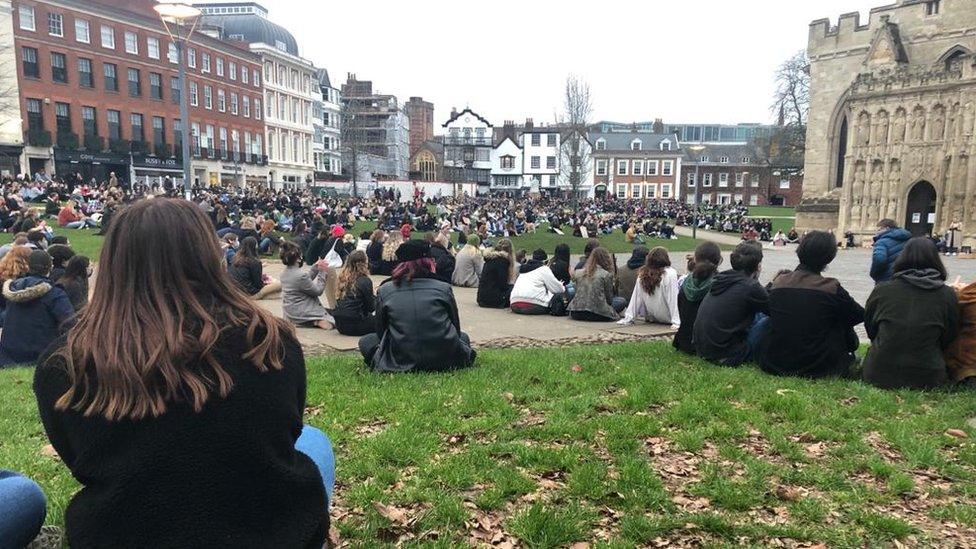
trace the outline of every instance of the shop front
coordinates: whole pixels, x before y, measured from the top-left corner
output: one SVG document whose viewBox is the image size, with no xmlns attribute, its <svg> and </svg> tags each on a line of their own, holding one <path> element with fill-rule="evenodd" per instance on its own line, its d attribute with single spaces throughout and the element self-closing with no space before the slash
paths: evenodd
<svg viewBox="0 0 976 549">
<path fill-rule="evenodd" d="M 157 186 L 162 187 L 164 178 L 168 176 L 173 180 L 174 185 L 181 185 L 183 181 L 183 174 L 182 161 L 177 158 L 166 158 L 142 154 L 133 154 L 132 159 L 132 166 L 136 183 L 151 188 Z"/>
<path fill-rule="evenodd" d="M 90 183 L 93 179 L 96 184 L 108 181 L 110 174 L 114 173 L 120 182 L 128 181 L 131 163 L 130 155 L 110 152 L 91 152 L 54 148 L 55 173 L 64 178 L 72 178 L 79 174 L 83 182 Z"/>
</svg>

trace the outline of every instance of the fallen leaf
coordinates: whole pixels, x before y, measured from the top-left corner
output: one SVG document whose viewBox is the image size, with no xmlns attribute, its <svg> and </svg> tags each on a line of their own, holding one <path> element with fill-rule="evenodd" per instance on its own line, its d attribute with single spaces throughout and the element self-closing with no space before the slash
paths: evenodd
<svg viewBox="0 0 976 549">
<path fill-rule="evenodd" d="M 793 502 L 798 501 L 802 496 L 801 492 L 796 487 L 784 485 L 779 485 L 775 490 L 775 494 L 777 498 L 784 501 Z"/>
<path fill-rule="evenodd" d="M 808 456 L 814 458 L 821 457 L 824 453 L 826 446 L 822 441 L 817 443 L 811 444 L 805 447 L 805 451 Z"/>
<path fill-rule="evenodd" d="M 408 523 L 409 519 L 405 511 L 395 507 L 385 505 L 379 502 L 374 501 L 373 505 L 379 514 L 385 518 L 396 524 L 405 525 Z"/>
<path fill-rule="evenodd" d="M 576 542 L 570 546 L 570 549 L 590 549 L 591 545 L 587 542 Z"/>
<path fill-rule="evenodd" d="M 571 371 L 574 373 L 578 373 L 582 372 L 582 368 L 579 364 L 575 364 L 571 367 Z"/>
<path fill-rule="evenodd" d="M 40 451 L 41 455 L 57 459 L 60 459 L 59 455 L 51 444 L 46 444 L 48 445 L 43 446 Z"/>
<path fill-rule="evenodd" d="M 466 441 L 467 436 L 463 433 L 459 433 L 450 436 L 448 440 L 448 444 L 455 445 L 461 444 Z"/>
<path fill-rule="evenodd" d="M 776 390 L 776 394 L 782 396 L 791 393 L 795 393 L 796 391 L 795 390 L 783 388 L 784 389 L 780 389 Z"/>
<path fill-rule="evenodd" d="M 515 397 L 513 393 L 509 392 L 506 392 L 502 394 L 502 395 L 505 400 L 511 403 L 514 399 Z"/>
<path fill-rule="evenodd" d="M 323 406 L 319 405 L 319 406 L 310 407 L 306 407 L 304 411 L 306 416 L 314 417 L 320 414 L 323 410 Z"/>
<path fill-rule="evenodd" d="M 959 429 L 948 429 L 945 434 L 955 438 L 963 439 L 968 438 L 968 434 L 964 431 Z"/>
</svg>

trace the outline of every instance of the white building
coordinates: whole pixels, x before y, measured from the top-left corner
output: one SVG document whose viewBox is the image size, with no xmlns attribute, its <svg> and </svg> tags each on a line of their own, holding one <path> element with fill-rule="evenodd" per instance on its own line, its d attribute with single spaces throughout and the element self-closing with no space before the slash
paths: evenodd
<svg viewBox="0 0 976 549">
<path fill-rule="evenodd" d="M 312 146 L 315 127 L 312 123 L 312 105 L 319 90 L 315 68 L 311 62 L 301 57 L 296 40 L 287 30 L 269 20 L 267 10 L 254 2 L 224 2 L 217 4 L 197 4 L 203 13 L 202 24 L 218 28 L 224 38 L 248 43 L 251 51 L 259 55 L 264 68 L 262 82 L 264 91 L 265 129 L 270 182 L 273 186 L 294 188 L 304 186 L 312 182 L 315 167 Z"/>
<path fill-rule="evenodd" d="M 580 178 L 577 190 L 578 195 L 582 197 L 594 197 L 593 147 L 584 133 L 569 131 L 562 134 L 558 161 L 559 171 L 557 178 L 557 185 L 562 192 L 572 192 L 572 176 L 573 156 L 577 157 L 576 163 Z"/>
<path fill-rule="evenodd" d="M 489 191 L 491 175 L 491 156 L 493 148 L 493 127 L 490 122 L 470 109 L 467 108 L 460 112 L 453 110 L 450 119 L 443 125 L 446 133 L 444 137 L 444 163 L 443 174 L 446 181 L 456 183 L 477 183 L 480 194 Z"/>
<path fill-rule="evenodd" d="M 312 147 L 316 176 L 316 180 L 327 180 L 342 174 L 342 162 L 340 116 L 340 91 L 331 85 L 328 73 L 325 69 L 318 69 L 316 78 L 318 93 L 313 104 L 313 126 L 315 130 Z"/>
<path fill-rule="evenodd" d="M 502 193 L 514 195 L 518 195 L 525 191 L 527 186 L 523 173 L 523 148 L 511 137 L 506 136 L 501 142 L 492 149 L 491 156 L 491 178 L 490 189 L 492 193 Z"/>
<path fill-rule="evenodd" d="M 520 141 L 523 149 L 523 173 L 530 184 L 532 192 L 540 192 L 553 193 L 558 190 L 558 179 L 560 171 L 559 163 L 560 159 L 560 132 L 556 127 L 536 126 L 525 128 L 520 137 Z"/>
</svg>

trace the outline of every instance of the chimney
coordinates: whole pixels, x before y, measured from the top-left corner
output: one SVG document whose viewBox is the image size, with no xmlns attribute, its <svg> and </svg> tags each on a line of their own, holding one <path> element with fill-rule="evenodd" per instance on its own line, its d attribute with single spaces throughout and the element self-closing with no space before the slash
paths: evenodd
<svg viewBox="0 0 976 549">
<path fill-rule="evenodd" d="M 534 122 L 532 118 L 526 118 L 525 123 L 525 128 L 528 129 L 533 129 L 534 127 Z"/>
<path fill-rule="evenodd" d="M 455 118 L 458 114 L 457 108 L 452 106 L 451 113 L 451 118 Z"/>
<path fill-rule="evenodd" d="M 665 130 L 662 118 L 656 118 L 653 124 L 653 132 L 657 134 L 663 134 Z"/>
</svg>

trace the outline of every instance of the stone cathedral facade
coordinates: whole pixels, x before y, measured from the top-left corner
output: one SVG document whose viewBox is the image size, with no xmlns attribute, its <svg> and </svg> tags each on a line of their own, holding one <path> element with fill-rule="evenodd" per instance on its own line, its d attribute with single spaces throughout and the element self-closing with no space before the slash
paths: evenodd
<svg viewBox="0 0 976 549">
<path fill-rule="evenodd" d="M 863 239 L 871 237 L 879 220 L 890 217 L 916 234 L 945 233 L 954 224 L 961 229 L 956 244 L 976 246 L 976 129 L 976 0 L 899 0 L 894 4 L 872 10 L 867 24 L 862 24 L 857 13 L 842 15 L 837 26 L 824 19 L 811 23 L 808 53 L 811 73 L 811 104 L 806 145 L 804 198 L 797 210 L 799 229 L 834 229 L 840 233 L 850 230 Z"/>
</svg>

